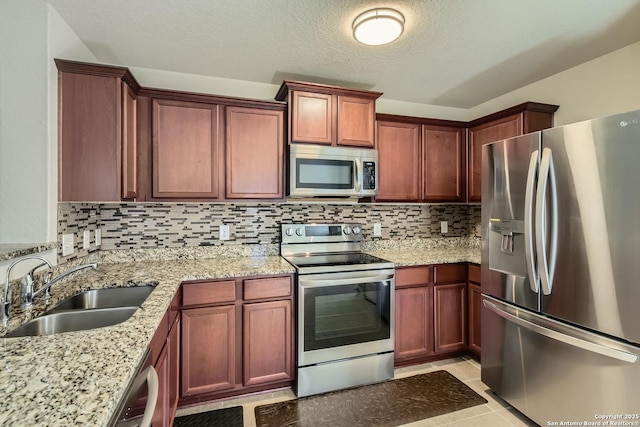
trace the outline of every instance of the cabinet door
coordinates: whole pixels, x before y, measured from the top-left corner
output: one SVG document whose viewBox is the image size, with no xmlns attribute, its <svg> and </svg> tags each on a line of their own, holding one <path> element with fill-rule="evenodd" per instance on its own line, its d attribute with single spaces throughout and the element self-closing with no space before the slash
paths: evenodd
<svg viewBox="0 0 640 427">
<path fill-rule="evenodd" d="M 122 179 L 122 199 L 134 199 L 137 195 L 137 98 L 134 92 L 126 83 L 122 82 Z"/>
<path fill-rule="evenodd" d="M 338 95 L 337 100 L 338 109 L 337 112 L 337 125 L 338 129 L 337 144 L 342 145 L 365 147 L 370 148 L 374 148 L 375 112 L 375 100 Z"/>
<path fill-rule="evenodd" d="M 481 350 L 481 287 L 470 283 L 468 291 L 469 305 L 469 349 L 480 356 Z"/>
<path fill-rule="evenodd" d="M 421 168 L 420 125 L 405 123 L 378 121 L 377 126 L 377 146 L 379 154 L 379 186 L 377 200 L 384 201 L 420 201 L 421 190 L 420 185 Z"/>
<path fill-rule="evenodd" d="M 434 286 L 434 331 L 435 353 L 442 353 L 465 349 L 467 342 L 467 307 L 466 300 L 467 294 L 466 287 L 466 283 L 455 283 L 457 284 L 437 285 Z"/>
<path fill-rule="evenodd" d="M 170 330 L 167 340 L 167 346 L 169 350 L 168 371 L 168 385 L 167 396 L 168 402 L 167 406 L 168 414 L 168 425 L 173 425 L 173 421 L 176 413 L 179 395 L 180 379 L 180 315 L 178 314 Z"/>
<path fill-rule="evenodd" d="M 243 382 L 245 386 L 250 386 L 277 381 L 293 379 L 292 322 L 291 301 L 287 300 L 247 304 L 243 305 L 243 366 L 244 378 Z"/>
<path fill-rule="evenodd" d="M 168 399 L 169 377 L 169 351 L 168 346 L 165 345 L 161 352 L 159 357 L 154 367 L 158 377 L 158 394 L 157 401 L 152 420 L 152 427 L 169 427 L 168 412 Z"/>
<path fill-rule="evenodd" d="M 181 396 L 188 396 L 233 388 L 236 384 L 236 309 L 234 305 L 182 310 L 182 333 Z"/>
<path fill-rule="evenodd" d="M 488 143 L 520 135 L 523 133 L 522 113 L 518 113 L 492 122 L 473 127 L 469 129 L 469 189 L 469 202 L 476 202 L 481 200 L 481 192 L 482 146 Z"/>
<path fill-rule="evenodd" d="M 220 169 L 218 135 L 218 105 L 155 99 L 153 103 L 152 169 L 153 173 L 153 197 L 200 198 L 217 198 Z"/>
<path fill-rule="evenodd" d="M 426 356 L 433 354 L 432 296 L 433 286 L 424 286 L 415 288 L 397 289 L 395 293 L 396 304 L 395 313 L 395 360 L 399 361 Z"/>
<path fill-rule="evenodd" d="M 291 129 L 290 142 L 304 142 L 331 145 L 335 138 L 335 114 L 334 97 L 329 94 L 325 94 L 309 92 L 293 91 L 292 96 L 292 109 L 290 113 Z"/>
<path fill-rule="evenodd" d="M 456 201 L 464 201 L 465 197 L 466 167 L 466 145 L 465 130 L 458 128 L 431 126 L 423 126 L 423 153 L 424 187 L 423 196 L 424 200 L 429 202 Z"/>
<path fill-rule="evenodd" d="M 284 179 L 283 171 L 284 167 L 283 111 L 279 111 L 234 107 L 226 107 L 226 138 L 225 142 L 226 156 L 226 198 L 232 199 L 255 198 L 266 199 L 271 198 L 280 199 L 284 197 L 283 185 Z"/>
<path fill-rule="evenodd" d="M 118 78 L 63 72 L 59 72 L 59 120 L 58 185 L 60 201 L 119 201 L 121 197 L 121 101 L 121 82 Z"/>
</svg>

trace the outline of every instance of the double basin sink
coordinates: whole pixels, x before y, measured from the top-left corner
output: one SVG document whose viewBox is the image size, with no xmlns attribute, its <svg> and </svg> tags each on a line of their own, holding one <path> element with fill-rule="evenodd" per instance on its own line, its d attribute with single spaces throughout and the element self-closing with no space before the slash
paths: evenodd
<svg viewBox="0 0 640 427">
<path fill-rule="evenodd" d="M 133 287 L 121 287 L 90 290 L 79 293 L 64 300 L 41 316 L 26 323 L 5 335 L 5 338 L 44 335 L 92 329 L 115 325 L 127 321 L 151 293 L 155 286 L 135 286 Z"/>
</svg>

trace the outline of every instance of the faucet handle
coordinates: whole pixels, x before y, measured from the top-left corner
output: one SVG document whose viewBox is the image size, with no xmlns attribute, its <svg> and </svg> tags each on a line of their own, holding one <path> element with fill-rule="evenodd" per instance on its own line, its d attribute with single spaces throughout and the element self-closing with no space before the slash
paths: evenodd
<svg viewBox="0 0 640 427">
<path fill-rule="evenodd" d="M 47 262 L 43 262 L 32 269 L 23 277 L 21 281 L 22 289 L 22 303 L 21 307 L 25 309 L 31 308 L 33 306 L 34 290 L 34 282 L 33 275 L 35 271 L 41 267 L 47 265 L 51 265 Z M 46 274 L 49 275 L 50 271 Z"/>
<path fill-rule="evenodd" d="M 52 278 L 53 274 L 50 270 L 45 275 L 44 280 L 42 285 L 45 289 L 45 294 L 44 296 L 45 300 L 49 300 L 51 297 L 50 290 L 50 286 L 48 286 L 48 285 Z"/>
</svg>

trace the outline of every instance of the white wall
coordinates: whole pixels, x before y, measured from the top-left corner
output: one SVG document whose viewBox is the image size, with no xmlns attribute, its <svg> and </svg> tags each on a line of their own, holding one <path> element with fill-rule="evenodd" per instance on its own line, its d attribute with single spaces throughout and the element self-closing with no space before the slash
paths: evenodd
<svg viewBox="0 0 640 427">
<path fill-rule="evenodd" d="M 45 0 L 1 0 L 0 5 L 0 243 L 38 243 L 56 240 L 57 162 L 57 74 L 52 58 L 59 55 L 74 59 L 95 61 L 95 58 Z"/>
<path fill-rule="evenodd" d="M 39 1 L 8 0 L 0 2 L 0 195 L 0 242 L 42 242 L 47 236 L 47 223 L 48 141 L 48 83 L 46 71 L 47 49 L 47 4 Z"/>
<path fill-rule="evenodd" d="M 638 42 L 570 69 L 524 87 L 494 99 L 469 110 L 469 120 L 473 119 L 528 101 L 541 102 L 560 106 L 554 117 L 556 126 L 599 117 L 640 109 L 640 85 L 638 81 L 640 74 L 640 42 Z"/>
</svg>

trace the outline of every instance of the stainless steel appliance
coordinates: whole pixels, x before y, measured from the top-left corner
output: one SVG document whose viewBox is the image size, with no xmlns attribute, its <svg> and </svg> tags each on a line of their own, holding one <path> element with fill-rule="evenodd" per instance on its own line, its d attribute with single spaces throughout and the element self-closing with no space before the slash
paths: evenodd
<svg viewBox="0 0 640 427">
<path fill-rule="evenodd" d="M 482 381 L 517 409 L 540 425 L 606 425 L 589 423 L 624 421 L 638 424 L 640 420 L 640 398 L 637 392 L 640 381 L 640 330 L 638 273 L 640 265 L 640 204 L 638 197 L 640 146 L 640 110 L 609 117 L 572 124 L 493 143 L 483 147 L 482 218 Z"/>
<path fill-rule="evenodd" d="M 378 151 L 371 149 L 350 148 L 302 144 L 289 144 L 289 197 L 348 197 L 353 198 L 372 197 L 377 195 L 378 169 Z"/>
<path fill-rule="evenodd" d="M 129 386 L 125 395 L 120 402 L 116 411 L 117 416 L 109 424 L 110 426 L 123 427 L 150 427 L 158 399 L 159 385 L 157 373 L 151 363 L 151 348 L 148 348 L 141 365 L 138 369 L 131 384 Z"/>
<path fill-rule="evenodd" d="M 394 306 L 395 272 L 393 263 L 361 252 L 363 239 L 361 224 L 283 224 L 282 229 L 281 255 L 297 269 L 297 297 L 298 303 L 297 318 L 298 340 L 296 393 L 300 397 L 350 387 L 393 379 L 394 342 Z"/>
</svg>

